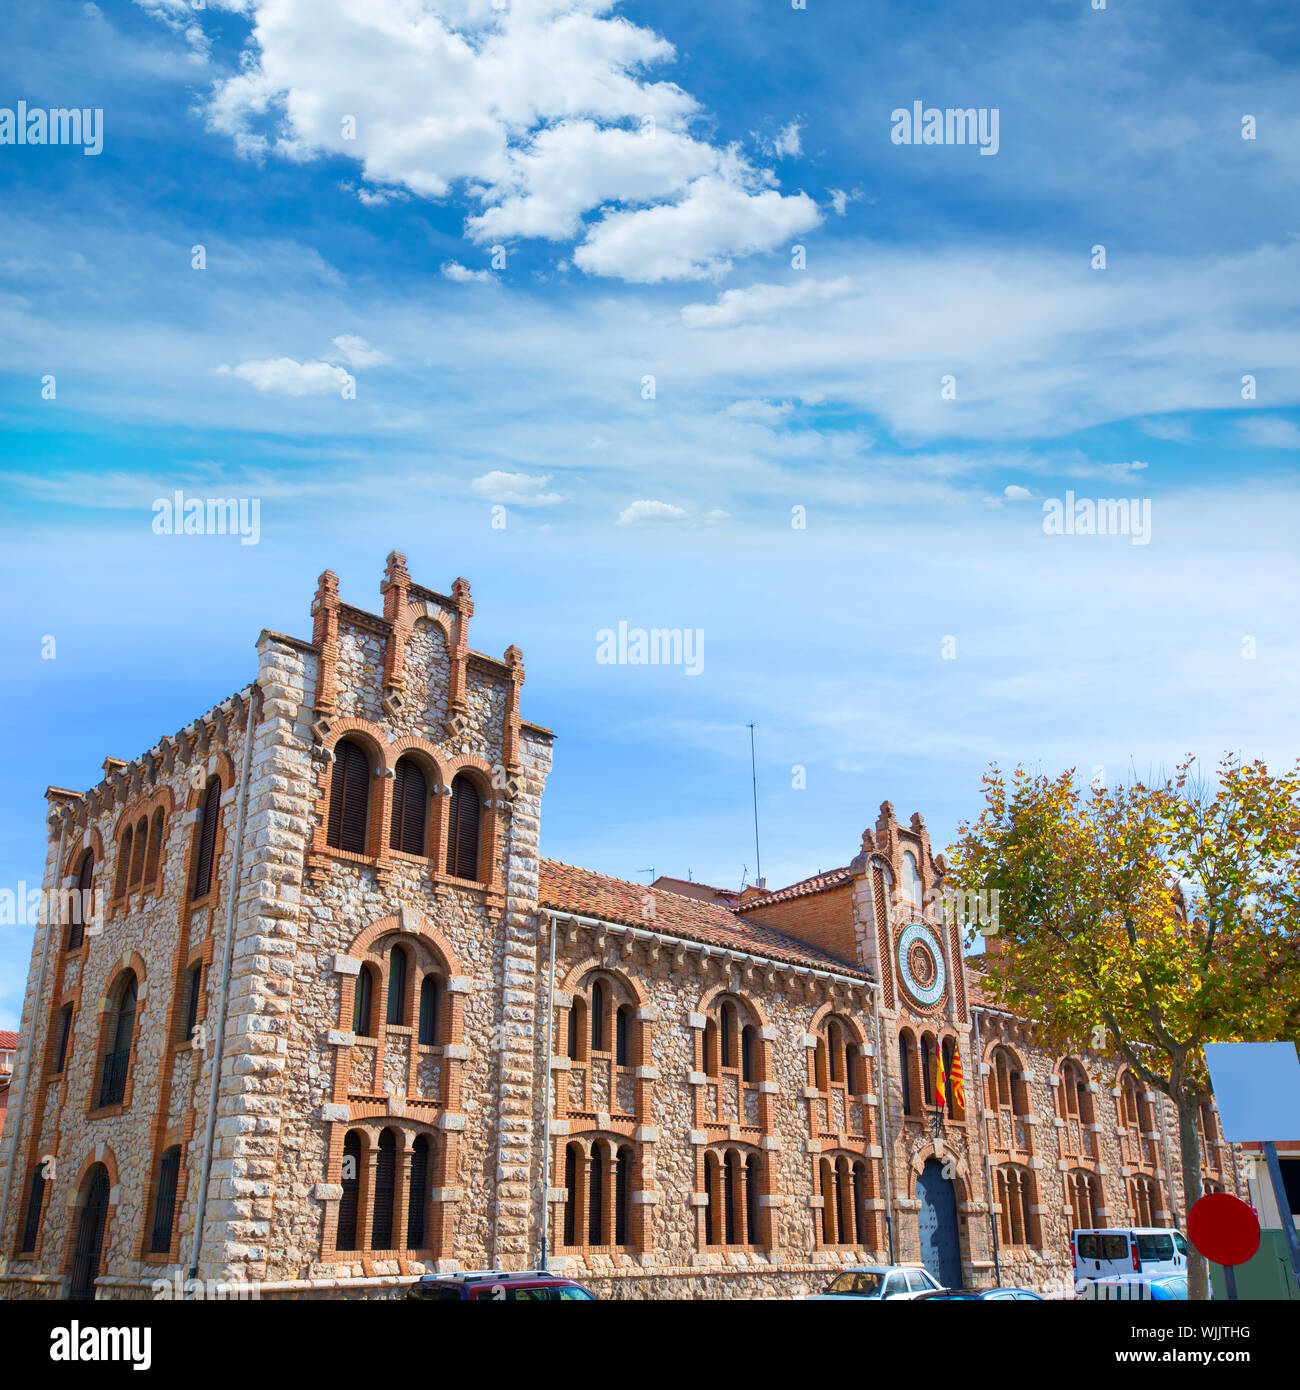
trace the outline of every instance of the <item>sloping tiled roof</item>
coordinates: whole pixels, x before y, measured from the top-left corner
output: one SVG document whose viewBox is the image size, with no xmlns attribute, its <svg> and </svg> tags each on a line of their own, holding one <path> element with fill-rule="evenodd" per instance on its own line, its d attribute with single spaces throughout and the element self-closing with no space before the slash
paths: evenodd
<svg viewBox="0 0 1300 1390">
<path fill-rule="evenodd" d="M 730 909 L 678 894 L 619 879 L 552 860 L 541 859 L 539 870 L 539 901 L 542 906 L 618 924 L 642 928 L 785 962 L 869 978 L 868 974 L 859 967 L 769 927 L 737 917 Z M 647 894 L 654 900 L 655 917 L 643 917 L 642 907 Z"/>
<path fill-rule="evenodd" d="M 759 897 L 752 898 L 740 904 L 737 910 L 741 912 L 830 890 L 851 882 L 854 873 L 846 866 L 814 875 L 787 887 Z"/>
<path fill-rule="evenodd" d="M 0 1030 L 0 1050 L 17 1049 L 19 1041 L 19 1035 L 16 1031 Z"/>
</svg>

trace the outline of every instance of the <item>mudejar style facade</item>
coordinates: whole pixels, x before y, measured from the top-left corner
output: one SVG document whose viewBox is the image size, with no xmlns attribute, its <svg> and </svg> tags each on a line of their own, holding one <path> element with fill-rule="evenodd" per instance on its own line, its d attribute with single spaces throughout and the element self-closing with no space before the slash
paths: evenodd
<svg viewBox="0 0 1300 1390">
<path fill-rule="evenodd" d="M 467 644 L 473 604 L 463 579 L 446 596 L 415 584 L 395 551 L 384 574 L 382 616 L 344 604 L 328 571 L 315 594 L 311 641 L 262 632 L 255 681 L 131 762 L 110 758 L 90 792 L 50 789 L 46 892 L 103 910 L 50 913 L 36 931 L 12 1099 L 0 1149 L 0 1297 L 154 1297 L 157 1280 L 241 1281 L 265 1297 L 393 1296 L 425 1269 L 562 1267 L 609 1297 L 756 1296 L 819 1290 L 837 1268 L 869 1260 L 924 1264 L 950 1284 L 1007 1283 L 1067 1288 L 1071 1225 L 1166 1224 L 1182 1199 L 1173 1113 L 1107 1056 L 1045 1052 L 1029 1023 L 987 1006 L 956 932 L 932 911 L 944 870 L 919 815 L 902 825 L 887 802 L 849 865 L 776 891 L 730 892 L 663 878 L 648 888 L 540 857 L 540 811 L 555 738 L 521 716 L 522 654 L 486 657 Z M 1241 1182 L 1206 1103 L 1207 1181 L 1237 1191 Z"/>
</svg>

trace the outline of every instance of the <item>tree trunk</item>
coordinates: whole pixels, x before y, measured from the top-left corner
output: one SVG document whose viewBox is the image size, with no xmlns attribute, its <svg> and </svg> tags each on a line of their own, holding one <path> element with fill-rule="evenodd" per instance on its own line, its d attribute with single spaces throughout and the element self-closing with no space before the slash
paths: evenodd
<svg viewBox="0 0 1300 1390">
<path fill-rule="evenodd" d="M 1201 1195 L 1203 1186 L 1199 1137 L 1197 1122 L 1198 1114 L 1196 1102 L 1180 1093 L 1178 1099 L 1179 1136 L 1183 1183 L 1183 1209 L 1180 1227 L 1185 1235 L 1188 1228 L 1188 1211 Z M 1204 1301 L 1210 1298 L 1208 1262 L 1188 1241 L 1188 1299 Z"/>
</svg>

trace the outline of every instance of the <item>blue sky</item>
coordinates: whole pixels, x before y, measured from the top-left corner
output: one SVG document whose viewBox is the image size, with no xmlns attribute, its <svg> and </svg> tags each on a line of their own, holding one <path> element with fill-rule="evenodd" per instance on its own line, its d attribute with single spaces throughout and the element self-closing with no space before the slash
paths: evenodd
<svg viewBox="0 0 1300 1390">
<path fill-rule="evenodd" d="M 104 150 L 0 145 L 0 383 L 6 738 L 0 754 L 0 884 L 40 879 L 45 786 L 89 787 L 106 755 L 134 757 L 251 678 L 260 628 L 306 635 L 316 575 L 333 567 L 348 601 L 377 609 L 384 555 L 400 547 L 418 583 L 472 582 L 478 650 L 524 649 L 526 715 L 561 735 L 542 820 L 546 854 L 633 878 L 647 868 L 731 884 L 754 872 L 747 722 L 757 723 L 764 874 L 774 884 L 847 862 L 882 799 L 924 813 L 938 846 L 973 812 L 988 762 L 1104 770 L 1113 779 L 1234 748 L 1279 763 L 1295 758 L 1297 464 L 1300 460 L 1300 119 L 1294 108 L 1298 32 L 1282 4 L 860 4 L 849 0 L 602 3 L 597 0 L 250 0 L 122 4 L 28 4 L 7 16 L 0 105 L 102 107 Z M 261 500 L 260 540 L 154 535 L 152 502 L 174 492 Z M 596 631 L 619 624 L 702 629 L 704 673 L 596 663 Z M 893 144 L 891 112 L 913 105 L 998 110 L 999 147 Z M 1151 538 L 1044 534 L 1043 503 L 1066 495 L 1150 502 Z M 0 1027 L 16 1026 L 31 929 L 0 925 Z"/>
</svg>

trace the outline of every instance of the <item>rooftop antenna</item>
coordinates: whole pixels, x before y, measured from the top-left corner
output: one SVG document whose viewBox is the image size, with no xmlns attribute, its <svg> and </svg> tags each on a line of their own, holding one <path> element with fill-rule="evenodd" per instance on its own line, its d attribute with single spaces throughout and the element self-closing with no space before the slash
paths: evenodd
<svg viewBox="0 0 1300 1390">
<path fill-rule="evenodd" d="M 762 886 L 764 882 L 761 870 L 761 855 L 759 849 L 759 832 L 756 775 L 756 766 L 754 736 L 755 725 L 751 722 L 748 726 L 751 736 L 751 765 L 755 835 L 756 861 L 756 882 L 758 886 Z"/>
<path fill-rule="evenodd" d="M 652 865 L 651 867 L 637 871 L 639 874 L 646 874 L 650 876 L 650 881 L 653 881 L 655 874 L 656 873 Z"/>
</svg>

